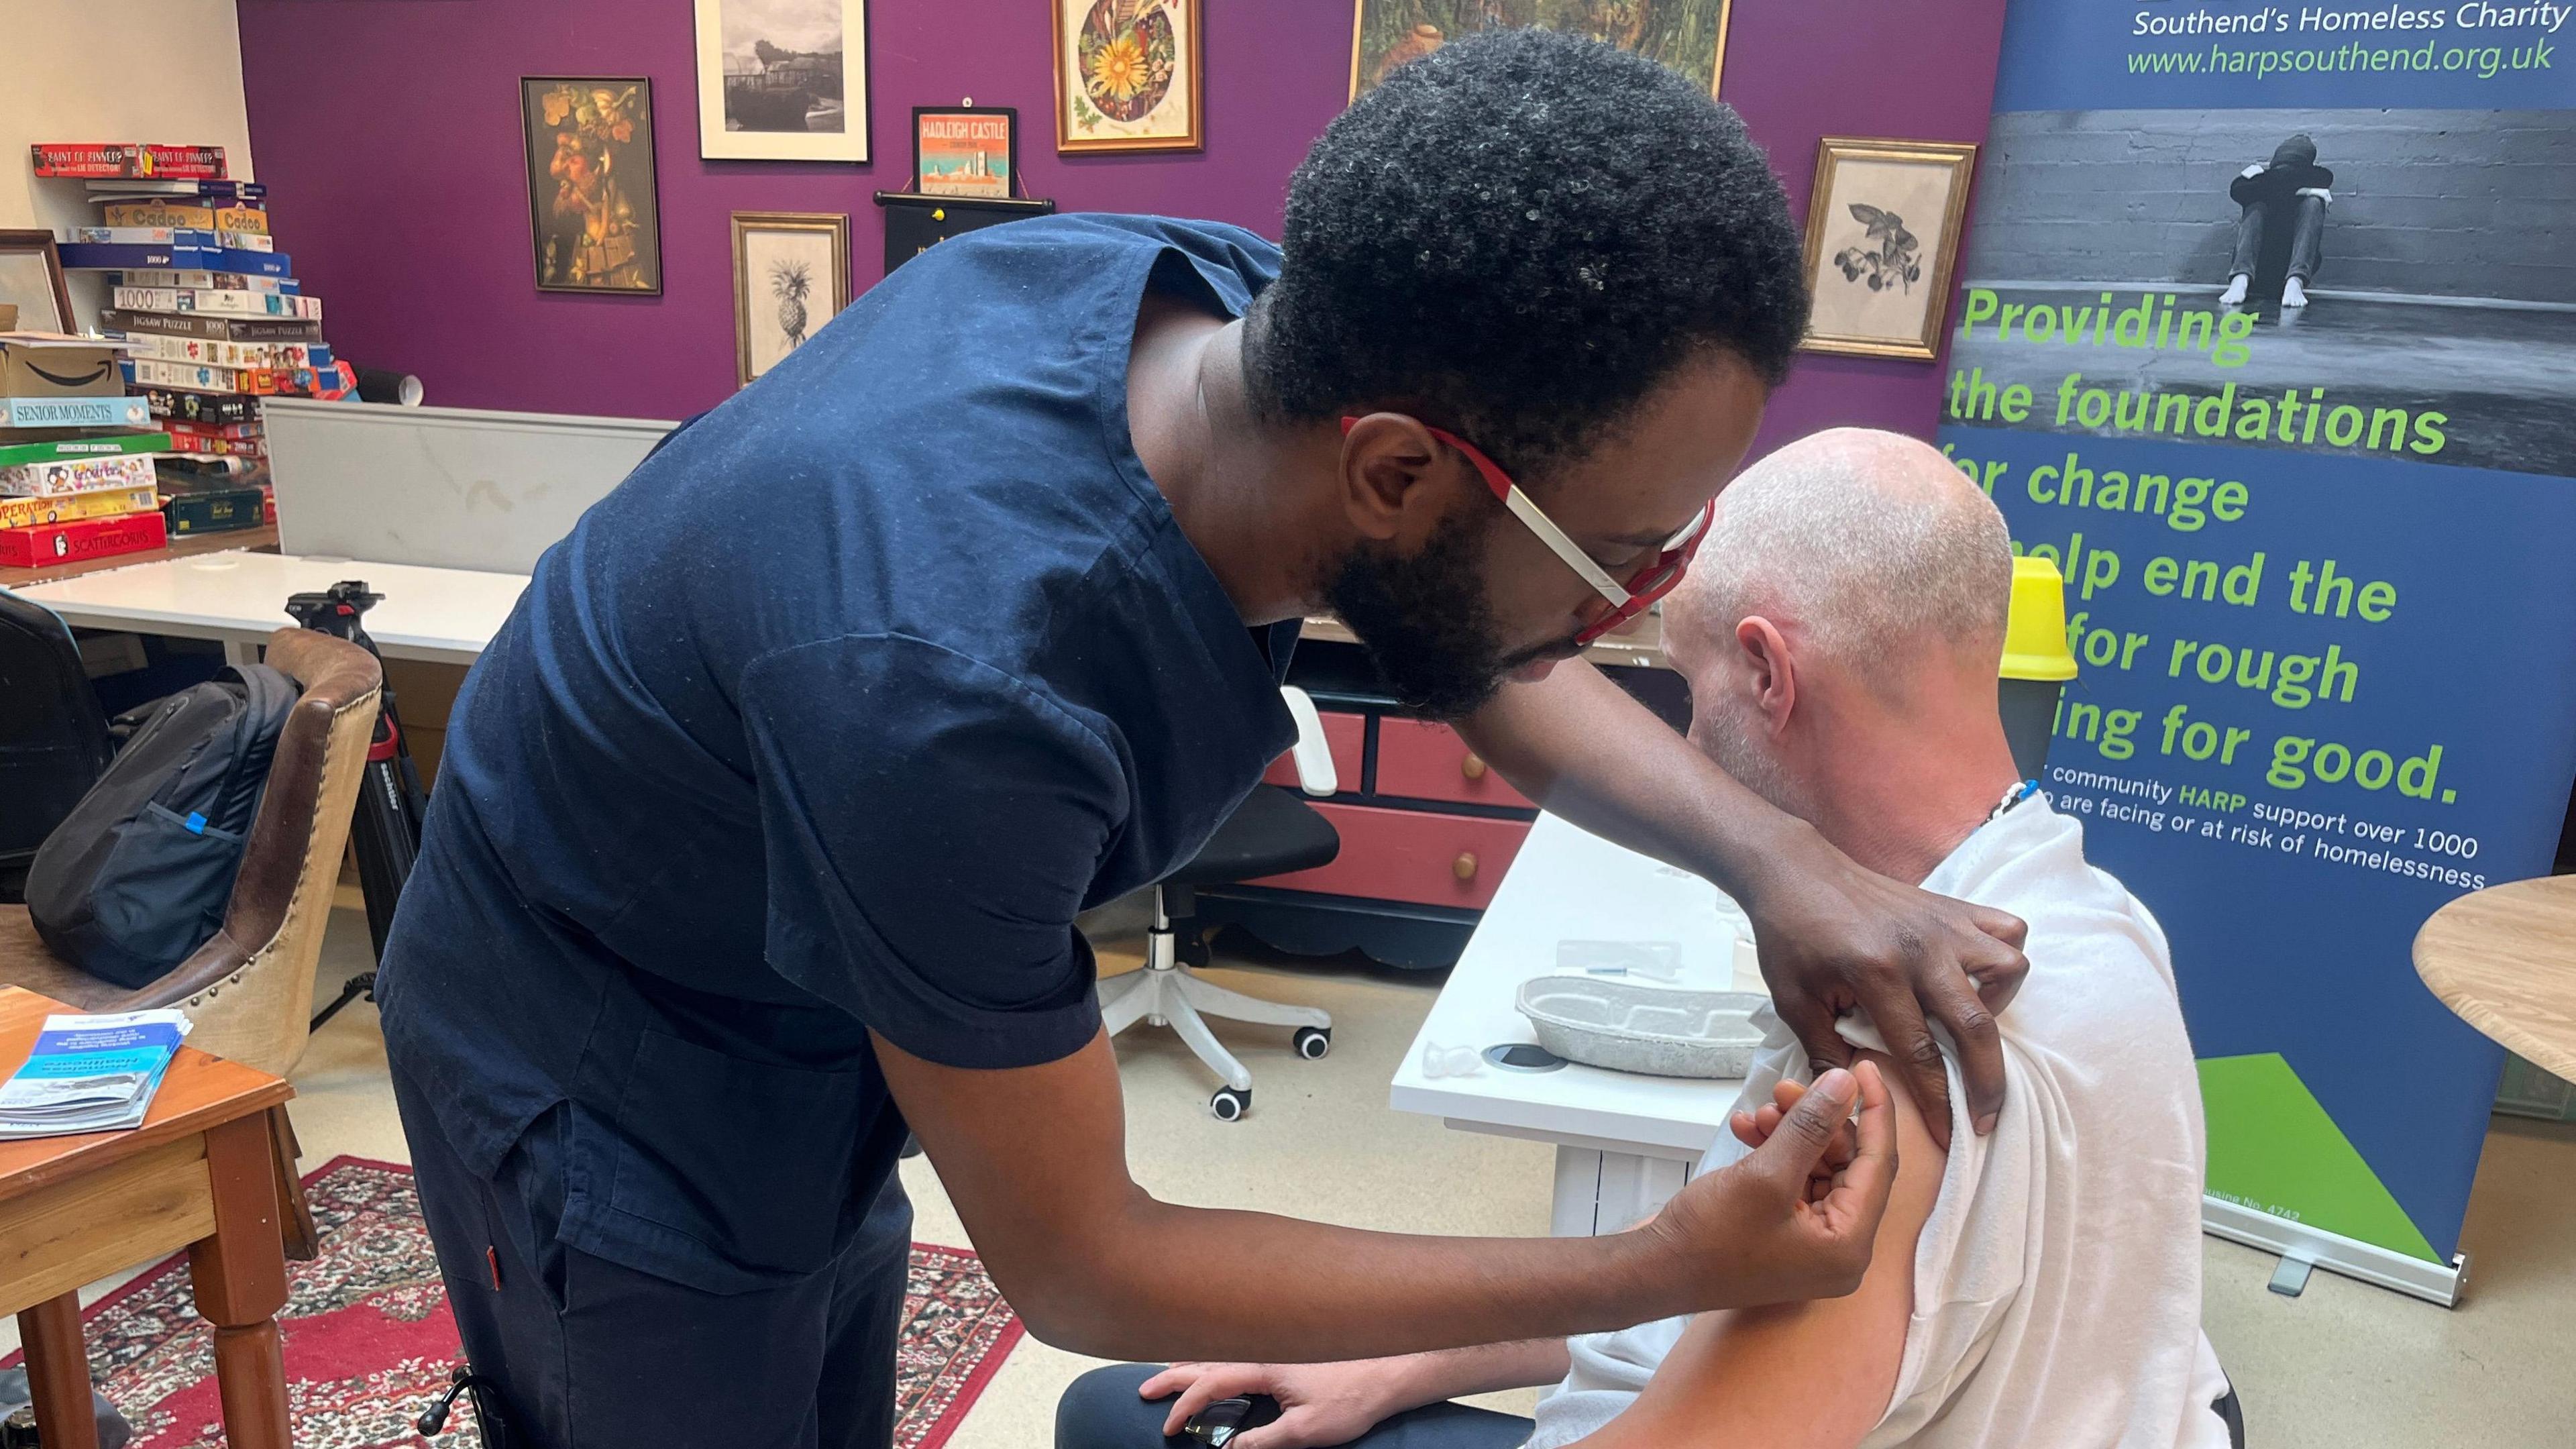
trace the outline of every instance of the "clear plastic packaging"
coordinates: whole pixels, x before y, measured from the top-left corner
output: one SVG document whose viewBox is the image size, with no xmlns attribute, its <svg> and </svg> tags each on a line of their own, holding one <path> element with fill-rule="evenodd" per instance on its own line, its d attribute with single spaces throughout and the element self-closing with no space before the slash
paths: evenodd
<svg viewBox="0 0 2576 1449">
<path fill-rule="evenodd" d="M 1632 976 L 1664 982 L 1679 980 L 1683 967 L 1683 947 L 1676 941 L 1652 941 L 1560 940 L 1557 950 L 1557 969 L 1561 973 L 1601 976 Z"/>
</svg>

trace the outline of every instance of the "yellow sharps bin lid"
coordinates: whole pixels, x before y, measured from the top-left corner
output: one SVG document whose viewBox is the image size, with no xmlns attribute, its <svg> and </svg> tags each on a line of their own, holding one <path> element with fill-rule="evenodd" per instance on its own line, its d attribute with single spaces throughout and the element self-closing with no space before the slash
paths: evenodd
<svg viewBox="0 0 2576 1449">
<path fill-rule="evenodd" d="M 1999 675 L 2004 678 L 2063 682 L 2077 676 L 2077 663 L 2068 645 L 2062 577 L 2056 564 L 2047 558 L 2024 555 L 2015 557 L 2005 646 Z"/>
</svg>

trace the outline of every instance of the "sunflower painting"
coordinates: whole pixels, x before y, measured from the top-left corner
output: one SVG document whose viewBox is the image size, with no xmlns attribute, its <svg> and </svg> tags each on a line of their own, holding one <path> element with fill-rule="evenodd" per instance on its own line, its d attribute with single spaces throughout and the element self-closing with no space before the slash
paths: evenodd
<svg viewBox="0 0 2576 1449">
<path fill-rule="evenodd" d="M 1201 150 L 1201 0 L 1054 0 L 1058 147 L 1063 152 L 1127 150 Z"/>
</svg>

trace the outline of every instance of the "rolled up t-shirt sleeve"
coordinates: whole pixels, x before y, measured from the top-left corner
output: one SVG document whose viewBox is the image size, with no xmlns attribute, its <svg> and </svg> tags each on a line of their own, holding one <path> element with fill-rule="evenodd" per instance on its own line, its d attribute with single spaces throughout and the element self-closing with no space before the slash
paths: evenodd
<svg viewBox="0 0 2576 1449">
<path fill-rule="evenodd" d="M 948 1066 L 1003 1069 L 1061 1059 L 1089 1041 L 1099 1026 L 1091 952 L 1073 925 L 1107 844 L 1127 814 L 1126 788 L 1115 750 L 1079 718 L 1009 674 L 937 645 L 899 634 L 833 638 L 765 655 L 743 674 L 739 703 L 750 748 L 766 855 L 767 963 L 791 982 L 849 1011 L 907 1052 Z"/>
</svg>

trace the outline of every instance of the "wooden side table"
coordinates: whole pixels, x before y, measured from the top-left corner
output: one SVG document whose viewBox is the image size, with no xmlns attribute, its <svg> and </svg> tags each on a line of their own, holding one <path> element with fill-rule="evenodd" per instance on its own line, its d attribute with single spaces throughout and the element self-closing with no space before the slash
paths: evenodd
<svg viewBox="0 0 2576 1449">
<path fill-rule="evenodd" d="M 2507 882 L 2454 899 L 2435 913 L 2417 933 L 2412 960 L 2428 988 L 2471 1026 L 2546 1070 L 2564 1078 L 2576 1078 L 2576 875 Z"/>
<path fill-rule="evenodd" d="M 144 1125 L 129 1131 L 0 1142 L 0 1312 L 18 1313 L 38 1424 L 49 1449 L 97 1449 L 90 1380 L 76 1292 L 83 1284 L 186 1247 L 198 1311 L 214 1325 L 214 1356 L 226 1437 L 233 1449 L 289 1449 L 288 1403 L 275 1315 L 287 1296 L 280 1208 L 272 1150 L 291 1087 L 281 1079 L 184 1047 L 167 1072 Z M 0 1077 L 24 1062 L 46 1015 L 72 1008 L 20 988 L 0 988 Z"/>
</svg>

